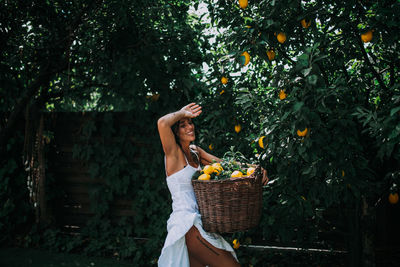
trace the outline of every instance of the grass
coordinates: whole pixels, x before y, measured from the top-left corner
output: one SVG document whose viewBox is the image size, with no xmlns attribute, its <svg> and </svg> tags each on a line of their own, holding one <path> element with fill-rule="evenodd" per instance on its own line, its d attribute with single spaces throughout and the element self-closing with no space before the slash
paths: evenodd
<svg viewBox="0 0 400 267">
<path fill-rule="evenodd" d="M 0 266 L 11 267 L 82 267 L 120 267 L 133 266 L 133 263 L 120 261 L 112 259 L 97 257 L 89 257 L 75 254 L 59 253 L 55 253 L 43 250 L 26 248 L 0 248 Z"/>
</svg>

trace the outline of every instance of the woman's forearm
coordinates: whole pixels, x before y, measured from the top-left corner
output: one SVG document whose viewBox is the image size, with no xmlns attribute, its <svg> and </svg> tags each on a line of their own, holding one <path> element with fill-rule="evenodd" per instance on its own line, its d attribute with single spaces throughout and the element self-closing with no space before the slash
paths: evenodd
<svg viewBox="0 0 400 267">
<path fill-rule="evenodd" d="M 171 127 L 174 124 L 181 119 L 184 118 L 186 113 L 182 110 L 178 110 L 180 111 L 173 112 L 165 115 L 158 120 L 158 124 L 160 125 L 160 124 Z"/>
</svg>

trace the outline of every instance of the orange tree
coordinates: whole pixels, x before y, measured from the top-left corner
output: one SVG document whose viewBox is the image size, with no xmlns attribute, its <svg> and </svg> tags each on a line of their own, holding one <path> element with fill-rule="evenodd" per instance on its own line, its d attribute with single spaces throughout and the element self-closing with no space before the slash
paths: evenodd
<svg viewBox="0 0 400 267">
<path fill-rule="evenodd" d="M 318 235 L 322 223 L 328 224 L 323 213 L 333 207 L 341 207 L 336 213 L 337 219 L 344 216 L 351 222 L 347 227 L 351 237 L 347 239 L 352 265 L 358 265 L 362 257 L 362 250 L 367 251 L 373 239 L 374 206 L 381 200 L 386 202 L 390 193 L 396 194 L 400 176 L 400 93 L 399 26 L 400 2 L 393 1 L 249 1 L 247 7 L 244 1 L 226 1 L 206 1 L 213 25 L 220 30 L 211 54 L 209 78 L 210 93 L 204 96 L 204 105 L 211 111 L 206 113 L 202 142 L 213 145 L 214 152 L 221 153 L 231 144 L 249 157 L 258 158 L 261 165 L 268 170 L 270 181 L 264 193 L 264 205 L 263 218 L 257 233 L 262 233 L 260 239 L 287 243 L 295 241 L 299 244 L 308 245 L 323 237 Z M 237 134 L 233 126 L 240 123 L 243 129 Z M 264 148 L 259 147 L 257 140 L 262 136 Z M 364 223 L 362 228 L 358 227 L 361 219 Z M 362 204 L 364 213 L 359 210 Z"/>
</svg>

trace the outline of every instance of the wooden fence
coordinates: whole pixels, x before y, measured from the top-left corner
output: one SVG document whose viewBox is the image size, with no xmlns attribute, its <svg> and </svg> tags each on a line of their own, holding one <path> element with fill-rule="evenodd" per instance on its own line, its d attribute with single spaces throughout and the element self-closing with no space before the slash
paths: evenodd
<svg viewBox="0 0 400 267">
<path fill-rule="evenodd" d="M 105 183 L 104 179 L 90 177 L 88 167 L 89 163 L 73 157 L 73 148 L 75 144 L 80 144 L 84 123 L 94 119 L 87 113 L 57 113 L 46 115 L 43 141 L 46 142 L 46 133 L 50 133 L 54 134 L 50 142 L 47 146 L 45 158 L 48 164 L 46 172 L 48 181 L 54 188 L 49 188 L 55 192 L 60 192 L 62 196 L 53 196 L 56 201 L 55 203 L 50 203 L 48 210 L 43 213 L 48 215 L 49 219 L 54 221 L 64 230 L 69 232 L 78 231 L 95 214 L 91 208 L 91 204 L 90 191 L 95 187 Z M 116 219 L 125 216 L 134 216 L 135 212 L 132 208 L 132 200 L 125 198 L 115 198 L 111 204 L 110 209 L 110 215 Z M 118 125 L 126 125 L 134 122 L 125 118 L 124 113 L 119 115 L 115 113 L 113 117 Z M 148 146 L 147 144 L 136 142 L 134 146 Z M 102 116 L 100 116 L 95 120 L 102 120 Z M 46 192 L 50 196 L 53 192 Z"/>
</svg>

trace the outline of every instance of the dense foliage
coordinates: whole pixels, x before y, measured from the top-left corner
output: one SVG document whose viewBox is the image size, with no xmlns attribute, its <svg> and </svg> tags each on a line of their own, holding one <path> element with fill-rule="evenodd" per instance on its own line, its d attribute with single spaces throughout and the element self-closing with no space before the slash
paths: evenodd
<svg viewBox="0 0 400 267">
<path fill-rule="evenodd" d="M 373 240 L 371 234 L 376 203 L 387 201 L 390 193 L 396 193 L 400 177 L 399 165 L 400 155 L 400 102 L 399 19 L 400 5 L 398 1 L 272 1 L 248 2 L 247 8 L 241 8 L 238 1 L 207 1 L 213 23 L 220 31 L 213 50 L 215 58 L 210 75 L 210 96 L 205 96 L 203 101 L 209 112 L 203 132 L 206 140 L 222 151 L 227 144 L 235 144 L 250 156 L 258 152 L 260 163 L 268 170 L 271 181 L 264 194 L 264 218 L 259 229 L 267 240 L 293 241 L 302 242 L 306 245 L 318 239 L 318 224 L 327 223 L 322 213 L 333 207 L 354 209 L 355 217 L 347 228 L 354 242 L 349 249 L 361 260 L 361 249 L 368 254 Z M 237 134 L 233 126 L 239 122 L 243 130 Z M 256 142 L 263 136 L 264 150 Z M 357 227 L 359 220 L 365 220 L 364 228 Z M 247 52 L 250 57 L 248 64 L 242 52 Z M 230 133 L 224 134 L 219 131 L 228 128 Z M 360 206 L 366 210 L 360 213 Z M 371 255 L 364 255 L 365 260 Z"/>
</svg>

